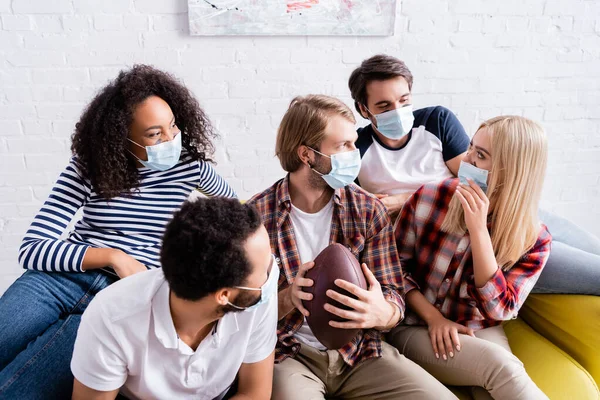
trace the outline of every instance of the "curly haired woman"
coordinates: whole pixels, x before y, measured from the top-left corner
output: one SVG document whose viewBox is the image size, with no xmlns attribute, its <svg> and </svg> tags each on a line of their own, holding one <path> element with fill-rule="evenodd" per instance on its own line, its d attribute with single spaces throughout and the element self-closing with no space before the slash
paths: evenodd
<svg viewBox="0 0 600 400">
<path fill-rule="evenodd" d="M 117 280 L 145 270 L 160 267 L 159 251 L 166 224 L 193 190 L 198 189 L 206 195 L 234 197 L 235 193 L 209 164 L 213 146 L 211 142 L 216 136 L 206 116 L 191 93 L 170 75 L 148 66 L 138 65 L 127 71 L 122 71 L 116 79 L 101 90 L 83 113 L 72 137 L 72 158 L 25 235 L 19 253 L 19 262 L 27 271 L 0 297 L 0 398 L 70 398 L 73 380 L 69 366 L 80 318 L 91 299 L 101 290 Z M 83 215 L 71 232 L 65 232 L 69 223 L 80 208 Z"/>
</svg>

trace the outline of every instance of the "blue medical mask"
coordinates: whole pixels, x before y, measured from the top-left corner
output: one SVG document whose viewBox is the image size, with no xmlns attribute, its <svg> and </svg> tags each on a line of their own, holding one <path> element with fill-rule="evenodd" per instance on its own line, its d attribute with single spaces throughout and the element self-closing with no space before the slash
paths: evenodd
<svg viewBox="0 0 600 400">
<path fill-rule="evenodd" d="M 228 301 L 227 304 L 239 310 L 250 311 L 263 304 L 267 303 L 271 297 L 277 294 L 278 284 L 280 271 L 274 256 L 272 256 L 271 267 L 267 280 L 260 288 L 252 288 L 240 286 L 235 286 L 236 289 L 255 291 L 260 291 L 261 293 L 260 299 L 254 304 L 250 306 L 246 307 L 238 306 L 233 304 Z"/>
<path fill-rule="evenodd" d="M 330 156 L 309 147 L 310 149 L 323 156 L 330 158 L 332 169 L 328 174 L 323 174 L 311 167 L 312 170 L 318 174 L 334 189 L 340 189 L 355 181 L 359 173 L 361 166 L 361 162 L 360 153 L 358 149 L 346 152 L 334 154 Z"/>
<path fill-rule="evenodd" d="M 483 169 L 478 168 L 467 162 L 461 161 L 458 173 L 458 177 L 461 184 L 465 185 L 469 185 L 468 178 L 474 181 L 485 192 L 487 192 L 487 185 L 488 171 Z"/>
<path fill-rule="evenodd" d="M 383 135 L 389 139 L 394 140 L 400 139 L 409 133 L 413 127 L 414 121 L 413 108 L 411 104 L 406 106 L 387 111 L 380 114 L 374 115 L 367 109 L 375 118 L 377 123 L 377 130 Z"/>
<path fill-rule="evenodd" d="M 165 171 L 176 165 L 180 158 L 182 149 L 181 132 L 180 132 L 170 141 L 164 142 L 151 146 L 143 146 L 128 138 L 128 140 L 136 145 L 145 149 L 146 151 L 148 160 L 146 161 L 140 159 L 132 153 L 140 162 L 144 166 L 151 169 L 161 171 Z"/>
</svg>

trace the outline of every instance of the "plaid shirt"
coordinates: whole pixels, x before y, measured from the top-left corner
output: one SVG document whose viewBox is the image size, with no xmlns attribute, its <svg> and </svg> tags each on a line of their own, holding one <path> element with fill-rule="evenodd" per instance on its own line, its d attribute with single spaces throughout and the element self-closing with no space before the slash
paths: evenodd
<svg viewBox="0 0 600 400">
<path fill-rule="evenodd" d="M 372 196 L 355 185 L 351 184 L 335 191 L 330 243 L 340 243 L 349 248 L 359 261 L 368 265 L 381 285 L 385 298 L 397 306 L 403 316 L 405 307 L 402 288 L 402 272 L 393 235 L 393 226 L 390 222 L 385 206 Z M 272 250 L 280 263 L 279 291 L 289 287 L 301 264 L 300 256 L 296 244 L 290 215 L 291 201 L 288 189 L 289 175 L 265 191 L 253 197 L 249 202 L 257 208 L 269 233 Z M 381 347 L 382 333 L 374 329 L 363 330 L 349 343 L 339 350 L 344 360 L 348 365 L 353 366 L 366 359 L 381 356 Z M 293 336 L 303 324 L 304 316 L 296 308 L 278 322 L 278 341 L 276 349 L 276 362 L 280 362 L 289 357 L 293 357 L 299 352 L 300 342 Z"/>
<path fill-rule="evenodd" d="M 448 319 L 476 330 L 500 324 L 502 321 L 516 318 L 518 311 L 536 282 L 548 258 L 551 242 L 551 235 L 543 224 L 534 246 L 508 271 L 502 271 L 499 267 L 495 274 L 483 287 L 477 288 L 474 283 L 474 274 L 469 232 L 459 236 L 446 233 L 440 230 L 450 202 L 458 184 L 458 179 L 447 179 L 441 183 L 429 184 L 422 187 L 406 202 L 397 221 L 395 231 L 398 250 L 405 274 L 405 292 L 417 289 Z M 404 323 L 408 325 L 420 325 L 425 323 L 414 313 L 409 310 Z"/>
</svg>

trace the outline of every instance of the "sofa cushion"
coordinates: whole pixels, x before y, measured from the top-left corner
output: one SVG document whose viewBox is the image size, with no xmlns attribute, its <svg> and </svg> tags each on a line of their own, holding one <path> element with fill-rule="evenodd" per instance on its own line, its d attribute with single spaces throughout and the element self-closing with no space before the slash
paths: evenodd
<svg viewBox="0 0 600 400">
<path fill-rule="evenodd" d="M 520 315 L 532 328 L 569 354 L 589 372 L 600 387 L 600 296 L 531 294 L 521 310 Z"/>
<path fill-rule="evenodd" d="M 600 392 L 594 380 L 582 366 L 569 355 L 538 333 L 521 319 L 508 322 L 504 326 L 512 351 L 523 363 L 529 375 L 539 388 L 547 394 L 550 399 L 600 399 Z"/>
</svg>

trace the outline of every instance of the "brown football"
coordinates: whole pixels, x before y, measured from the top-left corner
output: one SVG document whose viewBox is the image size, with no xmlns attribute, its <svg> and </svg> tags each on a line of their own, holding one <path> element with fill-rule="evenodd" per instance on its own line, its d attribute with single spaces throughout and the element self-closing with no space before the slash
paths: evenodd
<svg viewBox="0 0 600 400">
<path fill-rule="evenodd" d="M 337 349 L 341 348 L 352 340 L 360 330 L 356 329 L 345 329 L 335 328 L 329 325 L 329 320 L 340 321 L 347 321 L 325 310 L 324 306 L 327 302 L 341 309 L 348 309 L 350 308 L 330 298 L 326 294 L 327 290 L 331 289 L 350 297 L 356 297 L 345 290 L 340 288 L 333 282 L 337 279 L 341 279 L 367 290 L 367 283 L 358 260 L 347 248 L 340 244 L 336 243 L 328 246 L 314 259 L 315 266 L 307 272 L 305 277 L 313 280 L 313 287 L 303 287 L 304 292 L 313 293 L 313 300 L 303 302 L 304 307 L 311 313 L 307 318 L 308 324 L 316 338 L 328 349 Z"/>
</svg>

